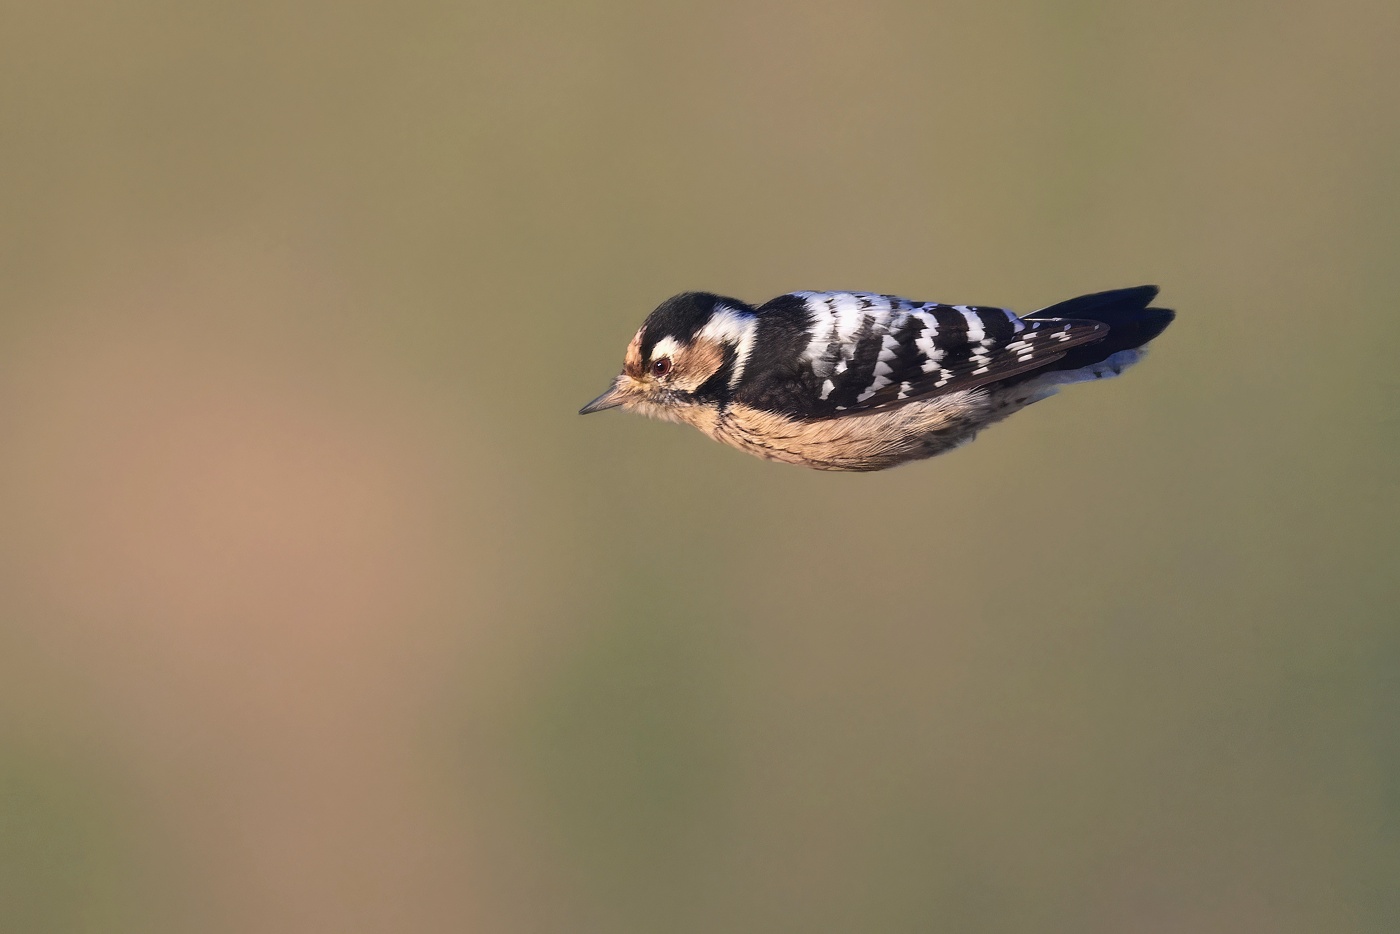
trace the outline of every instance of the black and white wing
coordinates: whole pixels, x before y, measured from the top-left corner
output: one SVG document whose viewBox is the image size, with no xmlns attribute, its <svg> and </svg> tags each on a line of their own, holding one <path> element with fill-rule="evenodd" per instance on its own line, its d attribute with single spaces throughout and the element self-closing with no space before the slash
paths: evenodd
<svg viewBox="0 0 1400 934">
<path fill-rule="evenodd" d="M 1097 321 L 1065 319 L 1026 320 L 1003 308 L 918 302 L 894 296 L 853 292 L 796 292 L 782 298 L 800 301 L 809 319 L 802 359 L 810 366 L 816 393 L 810 411 L 838 415 L 870 411 L 936 395 L 969 389 L 1051 364 L 1072 348 L 1105 338 L 1109 327 Z"/>
</svg>

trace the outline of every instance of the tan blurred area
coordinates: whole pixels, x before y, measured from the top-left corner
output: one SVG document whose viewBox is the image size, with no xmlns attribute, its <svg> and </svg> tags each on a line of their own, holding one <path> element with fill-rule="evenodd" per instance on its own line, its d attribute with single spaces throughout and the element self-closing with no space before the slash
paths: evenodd
<svg viewBox="0 0 1400 934">
<path fill-rule="evenodd" d="M 1400 927 L 1400 617 L 1396 295 L 1400 295 L 1400 8 L 1393 3 L 608 3 L 7 4 L 0 30 L 0 932 L 598 931 L 1385 932 Z M 641 318 L 670 293 L 703 288 L 757 302 L 791 289 L 861 289 L 1030 310 L 1079 293 L 1156 281 L 1180 317 L 1141 366 L 1110 384 L 1070 388 L 951 455 L 881 474 L 837 477 L 756 461 L 675 426 L 575 411 L 608 384 Z"/>
</svg>

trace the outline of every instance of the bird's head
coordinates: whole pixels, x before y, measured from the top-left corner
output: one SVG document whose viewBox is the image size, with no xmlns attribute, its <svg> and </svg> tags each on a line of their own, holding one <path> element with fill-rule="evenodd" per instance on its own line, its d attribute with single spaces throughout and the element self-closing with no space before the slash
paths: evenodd
<svg viewBox="0 0 1400 934">
<path fill-rule="evenodd" d="M 650 314 L 627 348 L 623 370 L 607 391 L 581 409 L 580 415 L 620 406 L 643 415 L 678 421 L 696 421 L 699 412 L 721 406 L 738 383 L 752 349 L 758 323 L 752 308 L 737 300 L 700 292 L 686 292 L 669 299 Z"/>
</svg>

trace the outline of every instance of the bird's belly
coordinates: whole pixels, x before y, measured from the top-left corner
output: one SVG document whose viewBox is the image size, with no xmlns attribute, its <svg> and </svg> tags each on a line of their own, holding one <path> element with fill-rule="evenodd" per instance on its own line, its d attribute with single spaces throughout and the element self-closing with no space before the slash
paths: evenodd
<svg viewBox="0 0 1400 934">
<path fill-rule="evenodd" d="M 873 471 L 940 454 L 972 438 L 991 416 L 985 393 L 963 392 L 922 402 L 913 402 L 890 410 L 807 421 L 741 405 L 732 405 L 710 426 L 701 426 L 712 438 L 763 458 L 834 471 Z"/>
</svg>

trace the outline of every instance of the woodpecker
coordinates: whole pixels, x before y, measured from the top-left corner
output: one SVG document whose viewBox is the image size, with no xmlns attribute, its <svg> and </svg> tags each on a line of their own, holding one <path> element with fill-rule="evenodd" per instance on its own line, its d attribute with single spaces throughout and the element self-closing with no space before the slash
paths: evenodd
<svg viewBox="0 0 1400 934">
<path fill-rule="evenodd" d="M 832 471 L 873 471 L 940 454 L 972 439 L 979 430 L 1055 393 L 1063 385 L 1115 376 L 1142 357 L 1145 346 L 1173 321 L 1174 311 L 1150 306 L 1158 291 L 1153 285 L 1083 295 L 1022 316 L 998 307 L 944 304 L 864 292 L 791 292 L 754 307 L 738 300 L 706 292 L 684 292 L 665 301 L 649 315 L 628 346 L 623 370 L 609 389 L 580 410 L 580 415 L 617 407 L 648 416 L 692 425 L 712 438 L 762 458 Z"/>
</svg>

